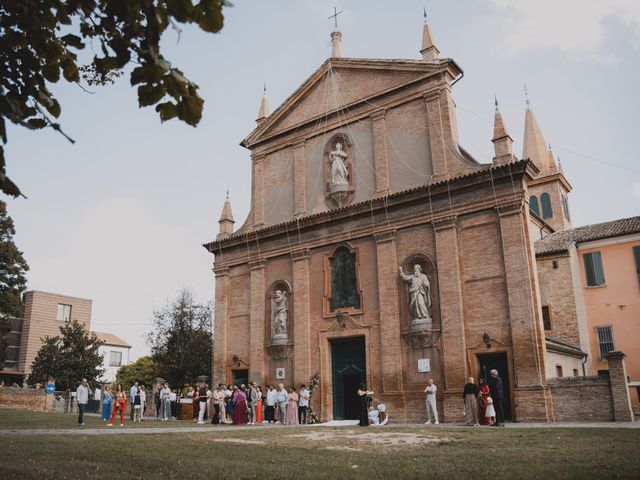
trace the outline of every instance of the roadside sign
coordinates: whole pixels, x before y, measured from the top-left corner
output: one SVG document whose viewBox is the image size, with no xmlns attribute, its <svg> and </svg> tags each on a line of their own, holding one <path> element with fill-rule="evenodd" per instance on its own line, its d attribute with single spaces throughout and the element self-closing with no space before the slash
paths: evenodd
<svg viewBox="0 0 640 480">
<path fill-rule="evenodd" d="M 46 385 L 45 389 L 48 394 L 53 394 L 55 391 L 55 384 L 54 384 L 51 383 Z"/>
</svg>

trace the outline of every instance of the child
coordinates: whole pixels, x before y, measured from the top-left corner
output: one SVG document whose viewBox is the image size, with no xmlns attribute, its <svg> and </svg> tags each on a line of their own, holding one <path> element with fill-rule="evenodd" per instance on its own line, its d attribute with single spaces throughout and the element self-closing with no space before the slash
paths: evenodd
<svg viewBox="0 0 640 480">
<path fill-rule="evenodd" d="M 491 397 L 490 396 L 486 398 L 486 401 L 487 405 L 486 410 L 485 417 L 489 418 L 489 424 L 492 425 L 495 423 L 495 415 L 496 417 L 495 409 L 493 405 L 493 401 Z"/>
<path fill-rule="evenodd" d="M 134 398 L 134 422 L 141 422 L 142 420 L 141 405 L 141 401 L 140 390 L 138 389 L 136 394 Z"/>
</svg>

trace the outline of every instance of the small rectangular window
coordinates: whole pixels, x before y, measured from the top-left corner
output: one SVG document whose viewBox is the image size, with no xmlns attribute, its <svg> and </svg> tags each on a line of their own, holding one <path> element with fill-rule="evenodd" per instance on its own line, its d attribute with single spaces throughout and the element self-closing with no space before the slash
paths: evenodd
<svg viewBox="0 0 640 480">
<path fill-rule="evenodd" d="M 639 280 L 640 280 L 640 245 L 633 247 L 633 253 L 634 255 L 636 272 Z"/>
<path fill-rule="evenodd" d="M 573 375 L 574 377 L 578 377 L 579 376 L 579 372 L 578 369 L 573 369 Z"/>
<path fill-rule="evenodd" d="M 600 286 L 605 284 L 605 280 L 602 259 L 601 254 L 598 250 L 597 252 L 586 253 L 583 255 L 586 281 L 587 286 Z"/>
<path fill-rule="evenodd" d="M 597 326 L 597 330 L 600 358 L 605 358 L 608 353 L 615 350 L 613 335 L 613 328 L 611 324 L 606 326 Z"/>
<path fill-rule="evenodd" d="M 563 367 L 560 365 L 556 365 L 556 375 L 558 378 L 562 378 L 563 376 Z"/>
<path fill-rule="evenodd" d="M 604 378 L 609 379 L 609 370 L 598 370 L 597 373 L 598 376 Z"/>
<path fill-rule="evenodd" d="M 110 351 L 110 355 L 109 364 L 111 366 L 121 366 L 122 362 L 122 352 L 116 351 Z"/>
<path fill-rule="evenodd" d="M 544 330 L 546 331 L 550 331 L 551 329 L 551 320 L 550 307 L 548 306 L 542 306 L 542 315 Z"/>
<path fill-rule="evenodd" d="M 69 322 L 71 319 L 71 314 L 72 306 L 70 305 L 62 304 L 58 304 L 57 307 L 57 320 L 60 321 Z"/>
</svg>

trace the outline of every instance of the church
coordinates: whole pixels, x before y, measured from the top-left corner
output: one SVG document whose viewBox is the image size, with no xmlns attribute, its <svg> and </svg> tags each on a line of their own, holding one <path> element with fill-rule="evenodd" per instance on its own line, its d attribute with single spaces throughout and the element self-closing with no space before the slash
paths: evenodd
<svg viewBox="0 0 640 480">
<path fill-rule="evenodd" d="M 468 378 L 484 376 L 495 367 L 504 381 L 507 418 L 518 421 L 554 421 L 552 393 L 547 378 L 551 356 L 573 370 L 582 369 L 586 346 L 545 340 L 534 242 L 548 233 L 571 227 L 568 202 L 571 186 L 548 149 L 531 107 L 525 112 L 525 142 L 521 160 L 514 155 L 511 139 L 496 104 L 493 138 L 495 157 L 477 160 L 459 144 L 453 89 L 464 73 L 454 60 L 441 57 L 425 20 L 420 59 L 372 59 L 343 57 L 341 48 L 342 34 L 337 28 L 331 33 L 332 55 L 272 113 L 263 96 L 255 129 L 241 143 L 251 155 L 251 209 L 244 223 L 236 229 L 228 198 L 224 205 L 217 238 L 204 246 L 214 255 L 215 295 L 213 383 L 314 385 L 310 406 L 319 420 L 357 418 L 356 389 L 361 382 L 374 392 L 375 400 L 385 403 L 392 419 L 403 422 L 425 421 L 424 388 L 429 378 L 438 386 L 438 406 L 444 422 L 463 420 L 462 391 Z M 577 323 L 566 328 L 581 330 Z"/>
</svg>

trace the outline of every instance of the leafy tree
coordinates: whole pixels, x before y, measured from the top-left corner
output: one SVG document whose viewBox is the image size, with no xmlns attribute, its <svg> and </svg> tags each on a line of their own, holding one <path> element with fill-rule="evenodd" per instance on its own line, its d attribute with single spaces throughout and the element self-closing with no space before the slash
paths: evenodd
<svg viewBox="0 0 640 480">
<path fill-rule="evenodd" d="M 115 77 L 122 75 L 124 69 L 130 62 L 135 65 L 130 75 L 131 86 L 138 85 L 139 107 L 155 105 L 161 120 L 165 121 L 176 117 L 194 127 L 201 118 L 203 100 L 197 93 L 198 86 L 189 80 L 161 54 L 160 41 L 165 30 L 170 26 L 179 32 L 178 24 L 194 23 L 205 32 L 219 32 L 223 26 L 222 8 L 231 5 L 227 0 L 142 0 L 3 0 L 0 4 L 0 137 L 3 143 L 7 143 L 5 119 L 32 130 L 50 127 L 66 136 L 55 119 L 60 116 L 61 106 L 49 90 L 50 85 L 62 80 L 78 83 L 83 80 L 91 86 L 112 83 Z M 21 195 L 20 189 L 5 175 L 5 160 L 2 146 L 0 146 L 0 190 L 11 196 Z M 88 45 L 94 55 L 84 65 L 78 61 L 78 53 Z"/>
<path fill-rule="evenodd" d="M 174 301 L 154 313 L 153 320 L 154 330 L 147 335 L 147 342 L 151 347 L 152 357 L 158 366 L 158 373 L 168 381 L 170 385 L 178 387 L 188 383 L 195 382 L 199 375 L 211 373 L 212 337 L 212 329 L 211 306 L 196 303 L 192 292 L 188 289 L 183 289 Z"/>
<path fill-rule="evenodd" d="M 49 378 L 55 379 L 57 390 L 66 390 L 75 388 L 82 378 L 86 378 L 90 384 L 96 384 L 105 371 L 101 367 L 103 363 L 103 356 L 97 352 L 102 343 L 93 332 L 88 332 L 82 324 L 74 320 L 60 327 L 61 335 L 53 337 L 46 336 L 43 340 L 43 344 L 37 354 L 32 366 L 32 371 L 27 382 L 32 385 L 36 383 L 46 383 Z"/>
<path fill-rule="evenodd" d="M 4 363 L 7 344 L 6 337 L 11 330 L 9 316 L 21 317 L 23 313 L 22 294 L 26 287 L 26 272 L 29 268 L 21 252 L 14 243 L 15 230 L 13 221 L 7 212 L 6 203 L 0 200 L 0 369 Z"/>
<path fill-rule="evenodd" d="M 153 359 L 149 356 L 141 357 L 135 362 L 123 366 L 118 370 L 115 384 L 122 384 L 125 388 L 137 381 L 147 387 L 153 386 L 155 380 L 159 375 L 157 366 Z"/>
</svg>

